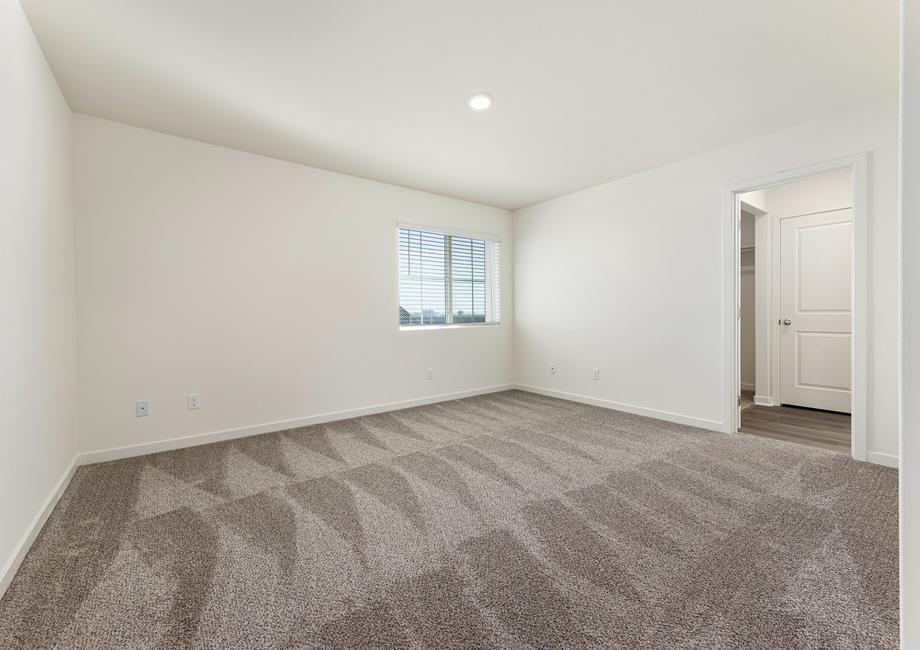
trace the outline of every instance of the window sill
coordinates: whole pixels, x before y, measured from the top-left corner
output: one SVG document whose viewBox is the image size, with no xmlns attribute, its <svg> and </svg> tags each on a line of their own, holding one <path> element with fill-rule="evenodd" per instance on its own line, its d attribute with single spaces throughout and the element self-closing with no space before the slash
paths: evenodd
<svg viewBox="0 0 920 650">
<path fill-rule="evenodd" d="M 404 326 L 399 326 L 399 332 L 414 331 L 448 330 L 455 329 L 480 328 L 485 327 L 492 327 L 499 326 L 501 322 L 491 322 L 489 323 L 470 323 L 448 324 L 426 325 Z"/>
</svg>

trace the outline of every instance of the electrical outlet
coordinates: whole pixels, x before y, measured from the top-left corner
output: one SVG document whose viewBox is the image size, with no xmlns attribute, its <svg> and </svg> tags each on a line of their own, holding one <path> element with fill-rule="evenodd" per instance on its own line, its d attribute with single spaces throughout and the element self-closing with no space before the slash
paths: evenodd
<svg viewBox="0 0 920 650">
<path fill-rule="evenodd" d="M 200 394 L 188 394 L 187 399 L 187 406 L 188 410 L 198 410 L 200 407 Z"/>
<path fill-rule="evenodd" d="M 595 381 L 599 381 L 600 377 L 599 369 L 594 367 L 593 372 L 593 380 Z"/>
<path fill-rule="evenodd" d="M 137 400 L 136 403 L 136 417 L 145 417 L 149 415 L 149 400 Z"/>
<path fill-rule="evenodd" d="M 551 364 L 553 365 L 550 365 L 550 374 L 553 375 L 557 374 L 557 367 L 555 364 Z"/>
<path fill-rule="evenodd" d="M 426 376 L 428 380 L 433 380 L 434 378 L 434 372 L 433 368 L 428 368 L 427 371 Z"/>
</svg>

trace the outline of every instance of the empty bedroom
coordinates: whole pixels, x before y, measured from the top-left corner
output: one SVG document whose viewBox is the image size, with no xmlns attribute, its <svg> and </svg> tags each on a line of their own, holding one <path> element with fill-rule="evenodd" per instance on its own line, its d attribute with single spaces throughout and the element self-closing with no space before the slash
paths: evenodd
<svg viewBox="0 0 920 650">
<path fill-rule="evenodd" d="M 412 0 L 4 0 L 0 13 L 0 648 L 361 648 L 920 649 L 920 256 L 920 0 L 471 2 Z"/>
</svg>

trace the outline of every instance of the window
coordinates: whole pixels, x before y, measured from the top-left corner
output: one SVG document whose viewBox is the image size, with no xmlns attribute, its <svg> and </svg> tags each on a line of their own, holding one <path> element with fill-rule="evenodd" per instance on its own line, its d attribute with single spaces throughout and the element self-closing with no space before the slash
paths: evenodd
<svg viewBox="0 0 920 650">
<path fill-rule="evenodd" d="M 496 323 L 500 322 L 499 242 L 465 236 L 433 232 L 399 226 L 399 323 L 401 327 Z"/>
</svg>

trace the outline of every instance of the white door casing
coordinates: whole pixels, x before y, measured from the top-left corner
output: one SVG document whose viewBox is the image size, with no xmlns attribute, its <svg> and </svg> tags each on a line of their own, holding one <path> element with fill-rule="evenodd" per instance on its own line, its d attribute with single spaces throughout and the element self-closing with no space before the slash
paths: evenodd
<svg viewBox="0 0 920 650">
<path fill-rule="evenodd" d="M 777 324 L 781 332 L 781 364 L 780 403 L 850 413 L 851 409 L 851 347 L 853 291 L 852 282 L 853 210 L 849 208 L 781 219 L 780 266 L 780 316 Z"/>
<path fill-rule="evenodd" d="M 735 417 L 740 427 L 741 420 L 741 391 L 740 387 L 741 381 L 741 365 L 739 356 L 739 363 L 735 364 L 734 370 L 735 374 L 734 381 L 737 389 L 736 394 Z M 735 305 L 739 306 L 736 311 L 734 323 L 735 331 L 734 335 L 736 340 L 740 343 L 741 337 L 741 299 L 740 280 L 735 286 Z M 734 253 L 735 257 L 735 268 L 740 270 L 741 250 L 740 244 L 742 225 L 739 202 L 738 204 L 739 210 L 736 220 Z"/>
<path fill-rule="evenodd" d="M 868 449 L 867 421 L 868 383 L 867 377 L 868 357 L 868 221 L 870 217 L 869 186 L 869 153 L 861 152 L 743 180 L 724 186 L 722 194 L 722 242 L 723 276 L 723 380 L 723 425 L 720 430 L 728 433 L 737 432 L 739 424 L 737 405 L 737 369 L 740 363 L 740 342 L 735 333 L 736 311 L 738 307 L 735 289 L 740 273 L 736 259 L 738 201 L 739 195 L 769 187 L 848 169 L 852 171 L 852 226 L 853 230 L 852 281 L 851 385 L 852 389 L 851 450 L 853 459 L 884 463 L 879 454 L 873 456 Z M 772 290 L 762 312 L 771 316 L 765 323 L 768 329 L 773 362 L 769 363 L 772 403 L 779 404 L 780 347 L 779 300 Z M 769 247 L 760 258 L 770 259 L 768 276 L 761 274 L 764 281 L 769 279 L 774 290 L 779 284 L 780 218 L 771 219 Z"/>
</svg>

